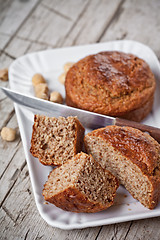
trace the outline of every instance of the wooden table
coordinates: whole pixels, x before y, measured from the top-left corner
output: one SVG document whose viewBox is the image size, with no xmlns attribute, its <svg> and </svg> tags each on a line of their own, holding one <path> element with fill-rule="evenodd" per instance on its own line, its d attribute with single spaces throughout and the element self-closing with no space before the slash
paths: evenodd
<svg viewBox="0 0 160 240">
<path fill-rule="evenodd" d="M 125 39 L 130 39 L 139 41 L 146 44 L 154 50 L 158 58 L 160 58 L 160 0 L 136 0 L 132 1 L 122 0 L 39 0 L 0 0 L 0 68 L 8 67 L 13 60 L 20 56 L 29 52 L 53 48 L 100 42 L 105 42 L 110 40 Z M 15 142 L 5 142 L 0 137 L 0 202 L 1 206 L 0 213 L 0 239 L 62 239 L 83 239 L 87 240 L 116 239 L 160 239 L 160 217 L 149 219 L 133 221 L 122 223 L 79 230 L 73 230 L 67 231 L 49 226 L 40 216 L 36 207 L 32 191 L 28 170 L 26 163 L 13 104 L 4 94 L 0 93 L 0 129 L 5 126 L 16 128 L 18 133 Z M 0 86 L 8 86 L 8 82 L 4 82 L 0 81 Z"/>
</svg>

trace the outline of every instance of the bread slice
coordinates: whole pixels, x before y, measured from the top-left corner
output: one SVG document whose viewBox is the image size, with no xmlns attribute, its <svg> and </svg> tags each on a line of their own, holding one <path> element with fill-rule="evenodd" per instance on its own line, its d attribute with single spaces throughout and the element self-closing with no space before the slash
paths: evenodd
<svg viewBox="0 0 160 240">
<path fill-rule="evenodd" d="M 73 117 L 71 116 L 66 118 L 62 117 L 57 118 L 53 117 L 48 117 L 39 115 L 35 115 L 31 142 L 31 146 L 30 151 L 34 157 L 37 157 L 42 164 L 47 165 L 59 166 L 82 150 L 84 134 L 85 130 L 79 121 L 77 117 Z"/>
<path fill-rule="evenodd" d="M 88 153 L 92 155 L 101 165 L 107 169 L 112 172 L 131 194 L 134 198 L 138 200 L 147 208 L 152 209 L 157 205 L 160 194 L 160 145 L 150 136 L 146 133 L 144 133 L 139 130 L 130 127 L 126 127 L 108 126 L 108 127 L 96 130 L 86 135 L 84 140 L 86 149 Z"/>
<path fill-rule="evenodd" d="M 117 179 L 108 171 L 104 169 L 90 156 L 82 152 L 79 153 L 70 160 L 69 160 L 63 165 L 53 170 L 49 175 L 48 180 L 44 186 L 43 193 L 44 199 L 49 202 L 54 204 L 58 207 L 62 209 L 67 211 L 78 212 L 97 212 L 105 209 L 112 205 L 117 189 L 119 185 Z"/>
</svg>

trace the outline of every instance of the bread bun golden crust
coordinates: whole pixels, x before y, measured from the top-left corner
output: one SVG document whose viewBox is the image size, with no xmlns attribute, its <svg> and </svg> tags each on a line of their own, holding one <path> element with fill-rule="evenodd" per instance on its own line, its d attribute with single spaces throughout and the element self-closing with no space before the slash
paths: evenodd
<svg viewBox="0 0 160 240">
<path fill-rule="evenodd" d="M 145 61 L 131 54 L 127 54 L 122 52 L 110 51 L 102 52 L 92 55 L 87 56 L 76 63 L 70 68 L 66 76 L 65 86 L 66 94 L 66 103 L 71 106 L 95 112 L 106 115 L 121 117 L 136 121 L 141 121 L 150 112 L 152 107 L 155 88 L 155 78 L 148 65 Z"/>
<path fill-rule="evenodd" d="M 93 156 L 95 160 L 99 162 L 104 167 L 113 173 L 117 177 L 121 184 L 123 184 L 133 197 L 140 201 L 143 205 L 152 210 L 157 205 L 160 195 L 160 146 L 148 133 L 144 133 L 139 130 L 129 127 L 107 126 L 106 128 L 98 129 L 86 135 L 84 141 L 87 152 Z"/>
</svg>

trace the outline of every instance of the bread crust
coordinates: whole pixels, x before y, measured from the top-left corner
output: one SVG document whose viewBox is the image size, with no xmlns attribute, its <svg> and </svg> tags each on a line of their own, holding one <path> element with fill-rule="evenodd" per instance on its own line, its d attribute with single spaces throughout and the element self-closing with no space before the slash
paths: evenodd
<svg viewBox="0 0 160 240">
<path fill-rule="evenodd" d="M 96 170 L 100 169 L 102 170 L 104 175 L 106 174 L 110 176 L 111 177 L 114 184 L 112 191 L 112 197 L 111 195 L 109 202 L 108 199 L 103 203 L 99 201 L 94 201 L 89 199 L 89 198 L 77 185 L 78 178 L 72 181 L 66 188 L 62 189 L 55 194 L 51 194 L 49 190 L 53 187 L 51 186 L 50 185 L 50 181 L 55 178 L 57 171 L 58 173 L 58 168 L 52 170 L 49 175 L 48 177 L 48 181 L 45 183 L 44 188 L 42 194 L 43 195 L 45 200 L 66 211 L 92 213 L 101 211 L 108 208 L 109 207 L 114 204 L 114 198 L 116 194 L 116 191 L 119 186 L 119 183 L 116 177 L 113 175 L 107 170 L 103 168 L 102 168 L 100 164 L 94 160 L 92 156 L 89 156 L 92 160 L 90 167 L 92 168 L 93 161 L 96 167 Z M 61 167 L 65 167 L 72 161 L 80 161 L 80 157 L 83 155 L 88 155 L 82 152 L 81 152 L 71 159 L 64 163 L 65 164 Z M 62 178 L 61 181 L 63 181 Z"/>
<path fill-rule="evenodd" d="M 44 198 L 45 200 L 66 211 L 79 212 L 93 213 L 96 212 L 106 209 L 112 205 L 113 205 L 113 202 L 111 202 L 106 205 L 101 205 L 100 203 L 96 202 L 92 202 L 81 192 L 73 186 L 72 186 L 68 188 L 54 196 L 50 198 L 47 198 L 45 195 Z"/>
<path fill-rule="evenodd" d="M 111 51 L 109 52 L 102 52 L 92 55 L 87 56 L 76 63 L 70 68 L 66 76 L 65 86 L 66 94 L 66 103 L 71 106 L 95 112 L 106 115 L 121 117 L 136 121 L 141 121 L 151 110 L 153 102 L 153 97 L 155 89 L 155 78 L 148 65 L 145 61 L 131 54 L 122 53 L 122 52 Z"/>
<path fill-rule="evenodd" d="M 88 138 L 96 137 L 93 139 L 99 138 L 106 142 L 110 145 L 123 156 L 137 166 L 145 177 L 147 178 L 150 185 L 151 189 L 149 196 L 149 203 L 146 207 L 153 210 L 157 204 L 160 197 L 160 146 L 157 141 L 152 138 L 149 134 L 141 132 L 140 130 L 129 127 L 108 126 L 104 128 L 95 130 L 92 132 L 87 134 L 84 140 L 86 151 L 91 154 L 92 154 L 89 149 Z M 134 190 L 130 191 L 131 195 L 135 198 Z M 125 182 L 124 185 L 125 187 Z"/>
<path fill-rule="evenodd" d="M 84 134 L 85 130 L 84 128 L 78 119 L 75 119 L 76 123 L 76 133 L 74 145 L 74 153 L 76 154 L 80 152 L 81 152 L 81 151 L 83 147 Z"/>
</svg>

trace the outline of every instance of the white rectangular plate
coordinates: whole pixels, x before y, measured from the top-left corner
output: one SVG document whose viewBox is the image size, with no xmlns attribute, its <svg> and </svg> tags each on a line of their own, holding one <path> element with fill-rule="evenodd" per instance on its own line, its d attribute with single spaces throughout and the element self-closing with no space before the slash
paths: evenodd
<svg viewBox="0 0 160 240">
<path fill-rule="evenodd" d="M 43 187 L 52 168 L 48 166 L 44 166 L 30 154 L 30 144 L 34 114 L 39 113 L 49 115 L 49 114 L 26 108 L 15 104 L 15 108 L 19 125 L 21 135 L 31 180 L 36 204 L 40 214 L 47 223 L 54 227 L 57 227 L 63 229 L 74 229 L 97 226 L 121 222 L 138 219 L 160 216 L 160 204 L 153 210 L 149 210 L 141 205 L 139 202 L 132 198 L 130 194 L 121 186 L 119 187 L 114 205 L 107 210 L 97 213 L 75 213 L 64 211 L 51 204 L 44 204 L 44 200 L 42 194 Z M 68 62 L 75 62 L 88 55 L 107 50 L 118 50 L 128 53 L 132 53 L 147 61 L 156 77 L 157 81 L 157 85 L 153 110 L 149 116 L 143 121 L 146 124 L 158 127 L 160 127 L 160 106 L 159 102 L 160 90 L 158 79 L 160 79 L 160 66 L 157 58 L 151 49 L 141 43 L 125 40 L 127 41 L 116 41 L 90 45 L 56 49 L 39 52 L 28 54 L 19 58 L 13 62 L 9 70 L 9 76 L 11 89 L 29 95 L 34 95 L 31 79 L 35 73 L 42 73 L 45 78 L 46 78 L 50 91 L 59 91 L 63 96 L 65 98 L 64 86 L 58 81 L 58 77 L 63 71 L 63 65 Z M 86 129 L 86 132 L 91 131 L 91 129 Z"/>
</svg>

